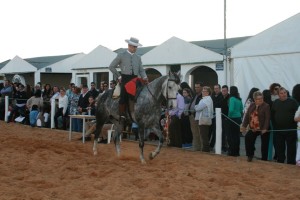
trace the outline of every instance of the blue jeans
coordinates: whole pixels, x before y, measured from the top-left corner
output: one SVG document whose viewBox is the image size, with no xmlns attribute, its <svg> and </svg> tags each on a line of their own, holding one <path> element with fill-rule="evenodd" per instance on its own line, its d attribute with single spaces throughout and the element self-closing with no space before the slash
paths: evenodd
<svg viewBox="0 0 300 200">
<path fill-rule="evenodd" d="M 72 118 L 72 128 L 71 126 L 72 130 L 72 131 L 79 132 L 83 131 L 82 130 L 82 128 L 80 128 L 79 124 L 78 126 L 79 122 L 78 124 L 78 119 L 76 119 Z"/>
</svg>

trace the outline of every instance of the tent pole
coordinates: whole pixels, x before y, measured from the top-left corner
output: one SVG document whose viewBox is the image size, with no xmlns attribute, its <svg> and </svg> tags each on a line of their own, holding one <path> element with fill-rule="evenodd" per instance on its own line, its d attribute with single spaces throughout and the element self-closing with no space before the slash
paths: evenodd
<svg viewBox="0 0 300 200">
<path fill-rule="evenodd" d="M 223 61 L 223 63 L 225 59 L 225 83 L 228 84 L 228 76 L 227 61 L 227 45 L 226 30 L 226 0 L 224 0 L 224 48 Z"/>
</svg>

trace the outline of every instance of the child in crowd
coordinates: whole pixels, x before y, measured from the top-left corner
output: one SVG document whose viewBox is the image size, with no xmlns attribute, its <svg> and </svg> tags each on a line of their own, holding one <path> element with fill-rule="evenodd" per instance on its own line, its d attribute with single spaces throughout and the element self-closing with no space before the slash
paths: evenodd
<svg viewBox="0 0 300 200">
<path fill-rule="evenodd" d="M 37 126 L 36 125 L 37 120 L 39 112 L 38 110 L 38 106 L 34 104 L 31 108 L 30 114 L 29 119 L 30 117 L 30 125 L 33 127 Z"/>
</svg>

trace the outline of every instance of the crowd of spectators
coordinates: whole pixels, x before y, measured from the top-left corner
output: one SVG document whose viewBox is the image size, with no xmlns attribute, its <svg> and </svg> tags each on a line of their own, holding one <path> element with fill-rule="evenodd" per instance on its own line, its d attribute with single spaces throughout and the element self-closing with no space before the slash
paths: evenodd
<svg viewBox="0 0 300 200">
<path fill-rule="evenodd" d="M 194 87 L 195 91 L 185 84 L 181 84 L 181 88 L 178 92 L 177 99 L 178 106 L 168 112 L 171 117 L 170 128 L 169 130 L 171 137 L 170 145 L 184 148 L 188 148 L 185 143 L 191 131 L 192 135 L 192 142 L 191 147 L 193 151 L 197 151 L 210 152 L 214 151 L 216 134 L 215 113 L 215 108 L 221 108 L 222 116 L 222 152 L 235 157 L 240 156 L 240 138 L 245 136 L 245 146 L 247 159 L 250 163 L 253 160 L 255 152 L 255 142 L 257 137 L 261 136 L 261 160 L 272 160 L 281 163 L 295 164 L 300 165 L 300 144 L 297 149 L 297 143 L 300 139 L 300 133 L 299 129 L 300 119 L 300 111 L 299 107 L 300 99 L 300 84 L 295 85 L 292 92 L 292 96 L 290 96 L 288 91 L 278 83 L 272 83 L 268 89 L 261 90 L 255 87 L 251 88 L 248 96 L 243 105 L 239 92 L 238 87 L 224 85 L 214 84 L 212 93 L 210 87 L 200 82 L 195 82 Z M 185 116 L 189 115 L 189 121 L 190 127 L 182 124 L 187 124 Z M 185 91 L 183 96 L 189 98 L 183 98 L 180 91 Z M 298 140 L 297 137 L 297 121 L 298 123 Z"/>
<path fill-rule="evenodd" d="M 4 97 L 9 96 L 9 102 L 8 123 L 15 122 L 19 122 L 27 125 L 50 128 L 51 122 L 51 100 L 55 100 L 55 111 L 54 120 L 55 128 L 66 130 L 70 127 L 74 131 L 82 132 L 82 120 L 77 119 L 73 119 L 72 127 L 69 126 L 68 116 L 76 114 L 95 114 L 95 99 L 101 94 L 108 90 L 108 82 L 101 82 L 100 88 L 103 88 L 98 90 L 97 91 L 95 82 L 91 82 L 90 88 L 86 85 L 75 86 L 75 83 L 70 83 L 67 90 L 63 87 L 55 86 L 52 87 L 50 84 L 46 84 L 42 87 L 40 82 L 33 87 L 29 85 L 23 85 L 20 83 L 12 83 L 8 80 L 5 80 L 3 85 L 0 89 L 1 94 L 0 111 L 0 120 L 5 120 L 5 104 Z M 116 85 L 116 81 L 110 81 L 110 88 L 113 89 Z"/>
</svg>

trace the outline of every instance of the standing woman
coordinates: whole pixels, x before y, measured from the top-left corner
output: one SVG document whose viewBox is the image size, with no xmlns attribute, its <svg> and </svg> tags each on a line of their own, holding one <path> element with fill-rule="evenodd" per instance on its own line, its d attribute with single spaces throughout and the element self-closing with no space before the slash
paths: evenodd
<svg viewBox="0 0 300 200">
<path fill-rule="evenodd" d="M 250 129 L 247 133 L 245 137 L 246 154 L 248 157 L 248 162 L 251 162 L 253 158 L 255 149 L 255 143 L 257 136 L 261 135 L 261 153 L 262 157 L 261 159 L 266 161 L 268 157 L 269 134 L 270 133 L 266 131 L 269 129 L 270 115 L 270 108 L 268 104 L 264 102 L 263 95 L 260 91 L 255 91 L 253 95 L 254 102 L 250 104 L 250 105 L 246 113 L 245 113 L 243 122 L 241 128 L 241 132 L 245 131 L 246 127 L 249 125 Z"/>
<path fill-rule="evenodd" d="M 211 91 L 210 87 L 206 86 L 204 86 L 202 90 L 202 98 L 199 103 L 195 106 L 196 116 L 197 117 L 198 116 L 199 121 L 200 135 L 202 138 L 202 151 L 206 152 L 210 152 L 209 137 L 209 130 L 212 123 L 213 113 L 213 102 L 211 96 Z"/>
<path fill-rule="evenodd" d="M 279 97 L 279 88 L 282 86 L 278 83 L 272 83 L 269 88 L 271 95 L 271 100 L 273 105 L 274 101 L 278 99 Z M 273 159 L 277 161 L 278 158 L 277 153 L 277 145 L 276 147 L 277 139 L 277 134 L 272 131 L 273 139 L 274 152 L 274 156 Z M 271 120 L 271 130 L 273 130 L 273 125 Z M 272 106 L 269 107 L 272 108 Z"/>
<path fill-rule="evenodd" d="M 192 98 L 192 93 L 190 89 L 188 88 L 183 88 L 182 91 L 183 96 L 185 105 L 184 111 L 182 115 L 182 146 L 185 147 L 192 147 L 192 138 L 193 140 L 190 124 L 188 108 L 191 102 Z"/>
<path fill-rule="evenodd" d="M 238 90 L 239 89 L 235 86 L 231 86 L 230 89 L 229 107 L 228 116 L 230 119 L 229 131 L 228 136 L 228 146 L 229 144 L 228 155 L 231 156 L 239 156 L 240 144 L 240 129 L 241 119 L 243 110 L 243 106 Z"/>
<path fill-rule="evenodd" d="M 296 165 L 299 166 L 300 166 L 300 107 L 299 105 L 298 109 L 295 114 L 294 119 L 297 123 L 298 128 L 297 133 L 297 144 L 296 161 Z M 296 84 L 293 88 L 292 92 L 292 96 L 298 103 L 300 106 L 300 84 Z"/>
<path fill-rule="evenodd" d="M 61 88 L 60 91 L 60 95 L 58 97 L 58 109 L 54 117 L 55 127 L 57 130 L 58 128 L 58 117 L 60 116 L 62 117 L 63 129 L 64 130 L 66 130 L 66 120 L 68 115 L 67 114 L 68 100 L 68 96 L 67 98 L 66 92 L 64 88 Z"/>
<path fill-rule="evenodd" d="M 50 104 L 50 99 L 52 94 L 50 93 L 52 93 L 52 89 L 50 84 L 45 84 L 43 94 L 42 92 L 42 96 L 45 103 L 46 102 Z"/>
<path fill-rule="evenodd" d="M 78 103 L 81 91 L 82 90 L 78 87 L 73 86 L 72 89 L 72 93 L 69 97 L 69 114 L 72 115 L 77 115 L 79 113 L 78 108 Z M 77 123 L 77 119 L 73 118 L 72 119 L 72 127 L 70 127 L 70 129 L 72 128 L 72 131 L 80 132 L 79 127 Z"/>
<path fill-rule="evenodd" d="M 37 105 L 39 110 L 41 110 L 41 109 L 43 106 L 43 100 L 41 96 L 41 90 L 37 90 L 33 96 L 27 100 L 26 105 L 28 110 L 31 111 L 31 109 L 33 105 Z"/>
<path fill-rule="evenodd" d="M 247 111 L 249 107 L 254 101 L 254 100 L 253 96 L 254 92 L 259 91 L 259 89 L 254 87 L 249 91 L 249 92 L 248 96 L 244 105 L 243 116 L 244 117 L 247 112 Z"/>
<path fill-rule="evenodd" d="M 279 98 L 279 88 L 282 86 L 278 83 L 272 83 L 269 88 L 269 89 L 271 93 L 271 99 L 273 102 L 277 99 Z"/>
</svg>

